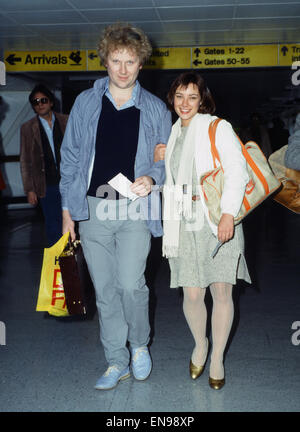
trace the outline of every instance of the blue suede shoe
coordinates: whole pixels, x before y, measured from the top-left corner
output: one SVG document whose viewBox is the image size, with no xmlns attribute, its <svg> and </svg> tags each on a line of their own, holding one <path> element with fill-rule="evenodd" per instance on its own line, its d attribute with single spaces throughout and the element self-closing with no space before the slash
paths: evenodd
<svg viewBox="0 0 300 432">
<path fill-rule="evenodd" d="M 104 374 L 100 377 L 96 384 L 94 388 L 98 390 L 109 390 L 115 388 L 120 380 L 124 380 L 130 377 L 130 372 L 128 367 L 121 371 L 118 367 L 113 365 L 113 366 L 108 367 L 108 368 Z"/>
<path fill-rule="evenodd" d="M 146 346 L 142 346 L 142 347 L 131 349 L 132 356 L 131 365 L 132 371 L 135 379 L 139 380 L 143 380 L 147 379 L 150 374 L 152 367 L 152 361 L 147 347 Z"/>
</svg>

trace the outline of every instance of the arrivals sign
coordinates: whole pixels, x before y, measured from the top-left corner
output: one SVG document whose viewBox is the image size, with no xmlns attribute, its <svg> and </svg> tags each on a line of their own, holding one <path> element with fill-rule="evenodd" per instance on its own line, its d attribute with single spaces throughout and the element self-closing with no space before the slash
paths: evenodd
<svg viewBox="0 0 300 432">
<path fill-rule="evenodd" d="M 158 48 L 154 49 L 151 57 L 144 66 L 145 69 L 155 70 L 174 69 L 200 69 L 265 67 L 286 66 L 291 66 L 293 62 L 300 61 L 300 43 L 290 44 L 249 45 L 181 47 Z M 37 71 L 41 72 L 64 71 L 98 71 L 105 70 L 105 67 L 101 64 L 100 59 L 96 50 L 68 50 L 66 51 L 4 51 L 4 58 L 5 64 L 7 72 L 16 72 Z"/>
<path fill-rule="evenodd" d="M 7 71 L 48 71 L 86 71 L 86 50 L 69 50 L 67 51 L 11 51 L 5 52 L 4 58 Z"/>
</svg>

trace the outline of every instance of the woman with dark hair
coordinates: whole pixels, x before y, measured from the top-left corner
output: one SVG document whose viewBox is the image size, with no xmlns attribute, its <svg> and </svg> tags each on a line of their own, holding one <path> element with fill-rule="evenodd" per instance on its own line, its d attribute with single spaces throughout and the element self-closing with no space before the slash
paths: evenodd
<svg viewBox="0 0 300 432">
<path fill-rule="evenodd" d="M 213 299 L 212 322 L 212 347 L 209 377 L 209 385 L 215 389 L 221 389 L 225 383 L 223 356 L 233 321 L 233 313 L 232 288 L 238 278 L 250 281 L 243 250 L 244 246 L 243 233 L 241 223 L 234 228 L 234 219 L 241 206 L 248 178 L 245 160 L 242 154 L 239 142 L 230 124 L 224 120 L 220 121 L 216 134 L 216 144 L 220 157 L 225 179 L 221 203 L 222 216 L 217 227 L 210 221 L 209 215 L 199 183 L 199 179 L 202 174 L 214 168 L 208 131 L 209 125 L 214 119 L 215 104 L 211 94 L 202 77 L 195 72 L 187 72 L 176 78 L 168 94 L 168 103 L 180 117 L 173 126 L 167 146 L 159 145 L 156 152 L 156 160 L 165 158 L 166 178 L 163 195 L 164 201 L 163 218 L 164 222 L 163 253 L 169 260 L 171 272 L 171 288 L 183 287 L 184 296 L 183 310 L 195 342 L 195 346 L 190 361 L 189 369 L 191 378 L 196 379 L 202 374 L 209 350 L 209 342 L 206 336 L 207 313 L 204 298 L 208 285 Z M 218 241 L 223 243 L 214 258 L 214 251 Z"/>
</svg>

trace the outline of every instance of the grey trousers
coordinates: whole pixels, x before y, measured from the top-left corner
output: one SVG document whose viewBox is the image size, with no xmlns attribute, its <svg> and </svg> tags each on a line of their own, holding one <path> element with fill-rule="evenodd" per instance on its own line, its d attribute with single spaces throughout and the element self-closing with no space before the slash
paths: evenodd
<svg viewBox="0 0 300 432">
<path fill-rule="evenodd" d="M 150 329 L 148 312 L 149 292 L 144 275 L 147 257 L 150 249 L 151 234 L 144 220 L 134 220 L 124 217 L 128 204 L 128 200 L 115 201 L 115 205 L 122 211 L 122 220 L 99 220 L 99 204 L 102 200 L 98 198 L 88 197 L 90 217 L 88 221 L 80 221 L 79 226 L 79 232 L 84 254 L 95 290 L 100 327 L 100 338 L 104 348 L 105 356 L 109 366 L 116 365 L 123 370 L 129 363 L 129 352 L 126 346 L 128 340 L 132 349 L 148 344 Z"/>
</svg>

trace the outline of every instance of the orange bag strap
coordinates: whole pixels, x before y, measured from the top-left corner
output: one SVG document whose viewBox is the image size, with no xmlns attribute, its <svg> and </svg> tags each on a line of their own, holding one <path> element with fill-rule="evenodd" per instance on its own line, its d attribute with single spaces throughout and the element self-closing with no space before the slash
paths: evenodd
<svg viewBox="0 0 300 432">
<path fill-rule="evenodd" d="M 218 123 L 222 120 L 221 118 L 217 118 L 210 123 L 208 132 L 211 144 L 211 151 L 213 159 L 214 168 L 216 168 L 216 164 L 215 160 L 217 159 L 221 165 L 221 163 L 220 158 L 217 150 L 215 142 L 216 132 L 217 127 Z"/>
<path fill-rule="evenodd" d="M 244 145 L 238 136 L 236 135 L 238 139 L 241 146 L 242 152 L 247 162 L 262 184 L 265 190 L 265 194 L 269 194 L 269 186 L 265 178 L 251 157 L 248 153 Z M 221 165 L 220 158 L 216 147 L 215 140 L 217 125 L 223 119 L 217 118 L 210 123 L 209 128 L 209 136 L 211 144 L 211 151 L 213 159 L 214 168 L 216 168 L 215 160 L 217 159 Z"/>
<path fill-rule="evenodd" d="M 237 136 L 238 139 L 242 148 L 242 152 L 247 162 L 262 184 L 265 190 L 266 194 L 269 194 L 269 186 L 264 176 L 251 157 L 247 151 L 244 145 L 241 141 L 239 137 Z"/>
</svg>

